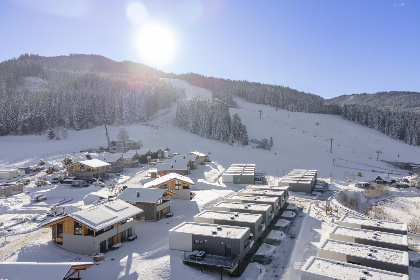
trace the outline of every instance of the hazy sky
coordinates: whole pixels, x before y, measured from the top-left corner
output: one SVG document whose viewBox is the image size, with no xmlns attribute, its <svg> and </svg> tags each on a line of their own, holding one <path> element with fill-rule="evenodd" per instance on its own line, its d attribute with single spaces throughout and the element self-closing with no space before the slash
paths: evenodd
<svg viewBox="0 0 420 280">
<path fill-rule="evenodd" d="M 209 76 L 282 85 L 330 98 L 344 94 L 397 90 L 410 91 L 420 91 L 420 1 L 362 0 L 267 0 L 263 1 L 233 0 L 110 1 L 98 0 L 0 0 L 0 62 L 27 53 L 49 56 L 66 55 L 71 53 L 96 54 L 118 61 L 127 60 L 144 63 L 167 72 L 180 73 L 193 72 Z"/>
</svg>

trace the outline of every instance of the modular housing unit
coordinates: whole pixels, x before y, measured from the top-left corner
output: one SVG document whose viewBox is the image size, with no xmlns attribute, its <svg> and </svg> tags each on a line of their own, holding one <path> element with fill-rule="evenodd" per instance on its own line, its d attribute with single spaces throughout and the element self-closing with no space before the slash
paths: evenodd
<svg viewBox="0 0 420 280">
<path fill-rule="evenodd" d="M 295 169 L 289 173 L 278 182 L 278 186 L 290 186 L 290 191 L 299 192 L 312 193 L 316 182 L 317 176 L 317 170 L 311 170 Z"/>
<path fill-rule="evenodd" d="M 348 263 L 335 261 L 312 256 L 309 258 L 301 269 L 301 280 L 357 280 L 362 279 L 401 280 L 407 280 L 409 279 L 408 275 L 382 270 L 372 268 Z"/>
<path fill-rule="evenodd" d="M 268 204 L 272 206 L 272 212 L 274 216 L 279 212 L 280 206 L 279 198 L 277 197 L 264 196 L 252 195 L 238 195 L 238 193 L 233 194 L 228 197 L 224 199 L 226 200 L 224 201 L 231 202 L 252 203 L 259 204 Z"/>
<path fill-rule="evenodd" d="M 257 214 L 234 212 L 220 211 L 206 210 L 194 216 L 194 222 L 199 223 L 204 223 L 226 225 L 246 227 L 250 228 L 251 232 L 256 240 L 260 236 L 265 228 L 263 222 L 263 218 L 261 214 Z"/>
<path fill-rule="evenodd" d="M 266 226 L 272 221 L 273 217 L 272 210 L 272 206 L 268 204 L 245 203 L 237 202 L 220 202 L 212 206 L 212 210 L 219 211 L 237 212 L 244 213 L 261 214 L 263 219 L 262 221 Z"/>
<path fill-rule="evenodd" d="M 260 185 L 250 185 L 246 187 L 246 189 L 255 190 L 267 190 L 276 191 L 280 191 L 284 192 L 283 197 L 286 202 L 289 197 L 289 186 L 278 186 Z"/>
<path fill-rule="evenodd" d="M 12 169 L 8 170 L 0 170 L 0 179 L 10 179 L 15 178 L 21 176 L 25 174 L 25 171 L 23 170 L 15 169 Z"/>
<path fill-rule="evenodd" d="M 277 197 L 279 200 L 279 208 L 281 208 L 284 206 L 285 202 L 285 194 L 283 191 L 267 190 L 244 189 L 243 189 L 235 193 L 238 195 L 245 195 L 264 196 Z"/>
<path fill-rule="evenodd" d="M 5 184 L 1 184 L 0 187 L 0 197 L 5 197 L 17 194 L 23 192 L 23 184 L 19 183 L 18 184 L 12 183 L 7 183 Z"/>
<path fill-rule="evenodd" d="M 222 182 L 224 183 L 245 184 L 254 184 L 255 178 L 255 164 L 232 164 L 222 175 Z"/>
<path fill-rule="evenodd" d="M 240 227 L 223 225 L 189 222 L 184 222 L 179 225 L 169 230 L 169 248 L 174 250 L 191 251 L 197 250 L 206 252 L 208 254 L 235 258 L 238 257 L 242 259 L 249 250 L 253 244 L 252 237 L 250 234 L 250 228 L 246 227 Z"/>
<path fill-rule="evenodd" d="M 408 239 L 407 235 L 389 233 L 385 232 L 380 232 L 376 231 L 336 226 L 330 234 L 329 232 L 329 238 L 335 240 L 361 244 L 374 246 L 404 251 L 408 251 Z"/>
<path fill-rule="evenodd" d="M 337 224 L 344 227 L 364 229 L 369 230 L 379 231 L 391 233 L 407 235 L 408 231 L 407 228 L 407 224 L 382 220 L 368 219 L 359 218 L 347 216 L 343 216 L 340 220 L 337 221 Z"/>
<path fill-rule="evenodd" d="M 400 273 L 408 274 L 409 259 L 408 252 L 358 244 L 328 239 L 322 242 L 318 250 L 318 257 L 343 262 L 347 262 L 384 270 Z"/>
</svg>

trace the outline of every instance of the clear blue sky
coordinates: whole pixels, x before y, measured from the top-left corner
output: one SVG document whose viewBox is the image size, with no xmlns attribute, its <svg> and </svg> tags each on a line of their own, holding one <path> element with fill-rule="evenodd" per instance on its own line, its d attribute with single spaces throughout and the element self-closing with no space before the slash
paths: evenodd
<svg viewBox="0 0 420 280">
<path fill-rule="evenodd" d="M 158 0 L 142 1 L 75 0 L 71 1 L 49 0 L 0 0 L 0 62 L 27 53 L 49 56 L 66 55 L 71 53 L 98 54 L 117 61 L 128 60 L 145 63 L 167 72 L 180 73 L 193 72 L 209 76 L 282 85 L 329 98 L 345 94 L 396 90 L 411 91 L 420 91 L 420 1 L 362 0 L 268 0 L 264 1 L 232 0 L 181 0 L 162 1 Z M 169 49 L 156 50 L 154 54 L 164 58 L 168 51 L 174 54 L 156 63 L 146 59 L 137 40 L 140 29 L 149 23 L 157 24 L 169 33 L 175 42 Z M 164 48 L 171 44 L 164 42 Z"/>
</svg>

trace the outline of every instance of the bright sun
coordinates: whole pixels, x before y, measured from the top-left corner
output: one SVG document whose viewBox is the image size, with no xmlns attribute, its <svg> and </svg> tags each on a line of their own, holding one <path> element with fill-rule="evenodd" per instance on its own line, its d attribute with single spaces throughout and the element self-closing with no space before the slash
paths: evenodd
<svg viewBox="0 0 420 280">
<path fill-rule="evenodd" d="M 172 32 L 167 28 L 162 25 L 149 23 L 145 25 L 140 29 L 136 38 L 138 48 L 141 56 L 145 63 L 148 63 L 154 65 L 160 65 L 167 64 L 171 62 L 175 55 L 176 44 L 175 43 L 175 38 Z"/>
</svg>

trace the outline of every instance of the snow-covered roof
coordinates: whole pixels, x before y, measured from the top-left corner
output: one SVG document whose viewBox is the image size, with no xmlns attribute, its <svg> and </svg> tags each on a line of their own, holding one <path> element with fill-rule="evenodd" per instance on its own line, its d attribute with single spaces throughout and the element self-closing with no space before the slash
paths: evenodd
<svg viewBox="0 0 420 280">
<path fill-rule="evenodd" d="M 255 195 L 264 196 L 270 196 L 279 197 L 284 196 L 284 192 L 283 191 L 269 190 L 263 190 L 247 189 L 243 189 L 239 191 L 238 190 L 238 195 L 245 194 Z"/>
<path fill-rule="evenodd" d="M 200 157 L 206 157 L 207 155 L 203 153 L 196 151 L 192 152 L 189 153 L 192 154 L 196 155 Z"/>
<path fill-rule="evenodd" d="M 88 160 L 80 161 L 81 164 L 88 166 L 92 168 L 97 168 L 101 167 L 110 166 L 110 164 L 106 162 L 96 159 L 91 159 L 93 160 Z"/>
<path fill-rule="evenodd" d="M 79 266 L 85 266 L 89 267 L 95 264 L 91 262 L 82 263 L 80 262 L 74 263 L 70 262 L 54 263 L 47 263 L 25 262 L 0 262 L 0 279 L 36 279 L 51 280 L 64 279 L 72 267 Z"/>
<path fill-rule="evenodd" d="M 409 262 L 408 253 L 403 251 L 389 249 L 378 247 L 340 241 L 335 240 L 327 239 L 320 245 L 319 249 L 327 251 L 334 252 L 347 255 L 354 256 L 366 259 L 373 259 L 382 262 L 408 266 Z"/>
<path fill-rule="evenodd" d="M 122 153 L 122 156 L 127 159 L 128 158 L 133 158 L 136 154 L 138 151 L 139 150 L 130 150 L 124 153 Z"/>
<path fill-rule="evenodd" d="M 250 202 L 255 203 L 278 203 L 279 200 L 278 197 L 272 196 L 267 196 L 247 195 L 238 195 L 234 194 L 226 198 L 226 201 Z"/>
<path fill-rule="evenodd" d="M 181 232 L 186 233 L 205 236 L 219 237 L 223 238 L 238 239 L 245 235 L 249 235 L 250 231 L 249 227 L 243 227 L 222 225 L 214 224 L 198 223 L 190 222 L 184 222 L 179 225 L 169 230 L 169 231 L 181 233 Z"/>
<path fill-rule="evenodd" d="M 220 211 L 206 210 L 194 216 L 195 217 L 214 219 L 231 221 L 233 220 L 243 222 L 247 222 L 254 223 L 258 221 L 262 216 L 261 214 L 245 213 L 234 212 Z"/>
<path fill-rule="evenodd" d="M 67 216 L 83 224 L 96 231 L 100 231 L 100 230 L 143 212 L 144 211 L 124 201 L 117 199 L 88 209 L 76 212 Z"/>
<path fill-rule="evenodd" d="M 177 160 L 175 161 L 182 160 L 180 161 L 185 160 L 187 163 L 189 160 L 194 161 L 198 158 L 197 157 L 196 155 L 177 155 L 173 157 L 173 160 Z"/>
<path fill-rule="evenodd" d="M 343 216 L 339 221 L 339 223 L 342 222 L 344 226 L 345 223 L 363 225 L 381 228 L 385 228 L 402 231 L 407 231 L 407 224 L 401 223 L 382 220 L 366 219 L 347 216 Z"/>
<path fill-rule="evenodd" d="M 336 226 L 330 234 L 342 235 L 362 239 L 367 239 L 379 242 L 382 242 L 394 244 L 399 244 L 408 246 L 408 239 L 407 235 L 388 233 L 362 229 L 351 228 Z"/>
<path fill-rule="evenodd" d="M 363 279 L 364 276 L 366 279 L 375 280 L 407 280 L 409 279 L 408 275 L 382 270 L 372 268 L 358 265 L 330 260 L 312 256 L 307 261 L 301 269 L 302 273 L 308 273 L 313 275 L 317 275 L 323 277 L 328 277 L 329 279 L 346 280 Z"/>
<path fill-rule="evenodd" d="M 245 203 L 236 202 L 219 202 L 213 206 L 213 210 L 214 209 L 218 207 L 222 208 L 237 209 L 245 209 L 259 211 L 264 211 L 271 210 L 272 206 L 268 204 Z"/>
<path fill-rule="evenodd" d="M 154 187 L 171 180 L 174 179 L 186 182 L 191 184 L 194 185 L 194 182 L 188 177 L 184 176 L 174 173 L 170 173 L 168 174 L 163 176 L 156 179 L 145 184 L 144 185 L 145 189 L 146 188 Z"/>
<path fill-rule="evenodd" d="M 255 164 L 233 164 L 222 174 L 225 175 L 250 175 L 254 176 L 255 172 Z"/>
<path fill-rule="evenodd" d="M 173 170 L 188 170 L 187 164 L 188 160 L 187 162 L 179 162 L 181 161 L 173 162 L 174 161 L 167 163 L 169 162 L 162 163 L 157 165 L 157 170 L 158 172 L 162 171 Z"/>
<path fill-rule="evenodd" d="M 153 152 L 149 149 L 145 148 L 141 148 L 140 150 L 137 150 L 137 153 L 140 155 L 144 155 L 148 153 Z"/>
<path fill-rule="evenodd" d="M 126 188 L 118 197 L 118 199 L 125 201 L 132 202 L 136 202 L 155 203 L 162 197 L 167 190 L 166 189 L 162 189 L 152 188 L 151 189 L 145 188 Z M 172 192 L 168 191 L 172 194 L 174 194 Z M 139 193 L 139 196 L 137 196 L 137 193 Z"/>
<path fill-rule="evenodd" d="M 120 153 L 102 153 L 92 157 L 96 158 L 94 159 L 102 160 L 109 163 L 111 162 L 115 162 L 119 160 L 122 156 L 122 154 Z"/>
<path fill-rule="evenodd" d="M 246 187 L 246 189 L 257 190 L 266 190 L 281 191 L 285 191 L 289 189 L 291 187 L 287 186 L 278 186 L 260 185 L 250 185 Z"/>
</svg>

